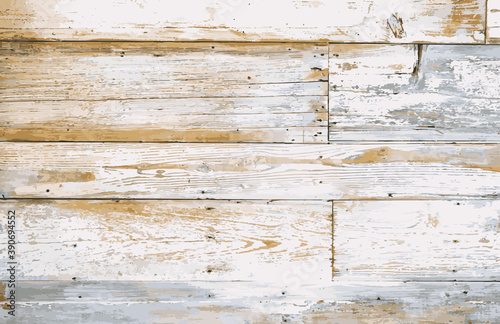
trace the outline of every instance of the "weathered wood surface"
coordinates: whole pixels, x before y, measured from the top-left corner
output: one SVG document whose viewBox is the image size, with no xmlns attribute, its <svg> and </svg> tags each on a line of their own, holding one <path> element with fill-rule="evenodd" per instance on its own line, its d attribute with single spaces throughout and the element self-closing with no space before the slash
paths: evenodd
<svg viewBox="0 0 500 324">
<path fill-rule="evenodd" d="M 498 84 L 500 69 L 500 46 L 432 45 L 352 45 L 330 45 L 330 141 L 361 141 L 365 140 L 398 141 L 498 142 L 500 138 L 500 88 Z"/>
<path fill-rule="evenodd" d="M 105 323 L 342 323 L 495 323 L 500 321 L 500 300 L 498 293 L 499 283 L 413 283 L 332 283 L 322 286 L 303 285 L 292 291 L 281 283 L 270 285 L 242 282 L 97 282 L 93 281 L 77 282 L 45 281 L 37 282 L 21 281 L 18 287 L 19 302 L 16 323 Z"/>
<path fill-rule="evenodd" d="M 487 43 L 494 44 L 500 44 L 500 0 L 487 0 L 487 6 L 488 10 L 487 17 Z"/>
<path fill-rule="evenodd" d="M 279 281 L 285 272 L 309 264 L 314 265 L 314 275 L 318 280 L 331 281 L 332 206 L 330 202 L 276 201 L 156 201 L 148 200 L 119 201 L 103 200 L 90 201 L 80 200 L 60 201 L 34 200 L 0 201 L 2 224 L 7 224 L 8 210 L 15 211 L 17 239 L 16 254 L 20 269 L 17 274 L 18 280 L 30 279 L 45 280 L 70 280 L 74 278 L 82 280 L 232 280 Z M 7 255 L 7 231 L 2 227 L 0 231 L 0 255 Z M 7 258 L 1 258 L 0 267 L 8 269 Z M 0 278 L 8 278 L 9 272 L 0 272 Z"/>
<path fill-rule="evenodd" d="M 328 117 L 327 97 L 328 61 L 328 46 L 309 44 L 257 44 L 161 43 L 1 43 L 0 84 L 0 138 L 4 140 L 27 141 L 169 141 L 192 142 L 279 142 L 302 143 L 326 142 Z"/>
<path fill-rule="evenodd" d="M 279 0 L 275 1 L 257 0 L 244 1 L 240 0 L 194 0 L 179 2 L 152 0 L 127 1 L 123 0 L 14 0 L 0 2 L 0 38 L 4 40 L 93 40 L 97 39 L 118 40 L 153 40 L 172 41 L 187 40 L 246 41 L 318 41 L 361 42 L 384 42 L 481 43 L 485 41 L 486 0 L 475 0 L 457 1 L 407 0 L 403 1 L 385 0 L 342 1 L 312 0 L 299 1 Z"/>
<path fill-rule="evenodd" d="M 500 230 L 500 200 L 462 200 L 455 201 L 352 201 L 334 202 L 334 279 L 353 280 L 424 280 L 432 281 L 447 280 L 493 280 L 500 281 L 500 241 L 498 237 Z"/>
<path fill-rule="evenodd" d="M 1 193 L 4 198 L 96 198 L 243 199 L 368 199 L 470 197 L 498 197 L 500 186 L 500 145 L 423 145 L 401 144 L 386 146 L 377 145 L 275 144 L 208 144 L 94 143 L 18 143 L 6 142 L 0 151 L 0 173 Z"/>
</svg>

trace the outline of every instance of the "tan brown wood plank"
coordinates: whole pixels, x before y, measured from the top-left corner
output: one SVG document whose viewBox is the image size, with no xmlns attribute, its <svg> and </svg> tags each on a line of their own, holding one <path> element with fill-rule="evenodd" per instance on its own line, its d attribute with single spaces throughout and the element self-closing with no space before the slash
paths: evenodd
<svg viewBox="0 0 500 324">
<path fill-rule="evenodd" d="M 95 198 L 246 199 L 367 199 L 466 197 L 497 197 L 500 189 L 500 145 L 422 145 L 402 144 L 386 145 L 264 144 L 199 144 L 66 143 L 8 143 L 1 144 L 0 157 L 0 172 L 1 194 L 6 198 Z"/>
<path fill-rule="evenodd" d="M 0 38 L 6 40 L 102 40 L 151 40 L 174 41 L 184 40 L 249 41 L 318 41 L 357 42 L 393 42 L 397 43 L 420 42 L 445 43 L 484 43 L 486 0 L 453 1 L 412 0 L 400 1 L 385 0 L 341 1 L 313 0 L 298 1 L 280 0 L 276 1 L 256 0 L 207 1 L 195 0 L 176 2 L 153 0 L 126 1 L 120 0 L 15 0 L 2 2 L 0 9 Z"/>
<path fill-rule="evenodd" d="M 328 67 L 327 46 L 294 44 L 122 43 L 2 43 L 0 53 L 2 79 L 0 81 L 0 138 L 4 140 L 27 141 L 169 141 L 192 142 L 263 142 L 318 143 L 327 141 L 327 89 Z"/>
</svg>

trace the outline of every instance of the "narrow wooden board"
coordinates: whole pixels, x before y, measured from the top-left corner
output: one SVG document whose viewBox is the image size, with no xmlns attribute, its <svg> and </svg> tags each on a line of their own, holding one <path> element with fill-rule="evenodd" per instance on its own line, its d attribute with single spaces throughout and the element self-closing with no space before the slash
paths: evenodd
<svg viewBox="0 0 500 324">
<path fill-rule="evenodd" d="M 500 201 L 476 200 L 462 201 L 353 201 L 334 202 L 334 264 L 335 270 L 334 279 L 347 280 L 427 280 L 431 281 L 442 280 L 493 280 L 500 281 L 500 270 L 498 266 L 500 255 L 500 241 L 498 237 L 500 229 Z"/>
<path fill-rule="evenodd" d="M 487 0 L 487 6 L 488 10 L 487 15 L 487 36 L 486 41 L 490 44 L 500 44 L 500 0 Z"/>
<path fill-rule="evenodd" d="M 425 46 L 407 45 L 330 45 L 330 141 L 435 141 L 458 142 L 498 142 L 500 138 L 500 118 L 497 112 L 500 108 L 500 91 L 498 85 L 498 75 L 500 71 L 500 46 L 434 45 Z"/>
<path fill-rule="evenodd" d="M 389 42 L 404 43 L 413 42 L 482 43 L 485 38 L 486 0 L 453 1 L 409 0 L 405 1 L 383 0 L 344 1 L 310 0 L 300 1 L 278 0 L 274 1 L 258 0 L 243 1 L 239 0 L 189 0 L 181 3 L 157 0 L 140 0 L 134 1 L 108 0 L 13 0 L 1 2 L 0 11 L 0 37 L 4 40 L 92 40 L 100 39 L 115 40 L 151 40 L 170 41 L 189 40 L 204 41 L 208 40 L 225 41 L 319 41 L 360 42 Z"/>
<path fill-rule="evenodd" d="M 302 44 L 119 43 L 2 43 L 0 53 L 0 97 L 0 139 L 15 141 L 145 141 L 210 142 L 265 142 L 318 143 L 327 141 L 328 109 L 327 105 L 328 49 L 325 45 Z"/>
<path fill-rule="evenodd" d="M 383 146 L 375 144 L 342 145 L 310 144 L 217 144 L 83 143 L 17 143 L 7 142 L 1 144 L 0 157 L 0 194 L 5 198 L 126 198 L 217 199 L 370 199 L 468 197 L 498 197 L 500 190 L 500 145 L 424 145 L 402 144 Z"/>
<path fill-rule="evenodd" d="M 0 201 L 2 224 L 7 224 L 8 211 L 15 212 L 17 237 L 16 252 L 19 270 L 16 274 L 18 279 L 57 280 L 151 280 L 232 280 L 279 281 L 287 271 L 311 264 L 315 266 L 314 276 L 324 281 L 331 278 L 332 254 L 332 210 L 330 202 L 274 201 L 158 201 L 151 200 L 115 201 L 108 200 L 100 201 L 73 200 L 49 201 L 24 200 L 20 201 Z M 7 230 L 2 226 L 0 232 L 0 255 L 7 255 Z M 0 258 L 0 267 L 7 270 L 9 258 Z M 6 271 L 2 271 L 0 278 L 6 279 L 10 274 Z"/>
<path fill-rule="evenodd" d="M 18 285 L 17 323 L 121 323 L 312 323 L 495 323 L 500 321 L 500 300 L 498 293 L 499 283 L 374 283 L 332 283 L 328 286 L 302 286 L 296 290 L 291 290 L 276 284 L 263 284 L 243 282 L 119 282 L 99 281 L 72 282 L 50 281 L 32 282 L 20 281 Z M 6 316 L 6 310 L 0 309 L 1 317 Z"/>
</svg>

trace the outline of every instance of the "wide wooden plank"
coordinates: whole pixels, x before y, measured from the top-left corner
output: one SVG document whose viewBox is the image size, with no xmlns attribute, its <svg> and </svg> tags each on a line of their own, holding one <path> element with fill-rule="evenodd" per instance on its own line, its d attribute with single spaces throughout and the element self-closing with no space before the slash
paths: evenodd
<svg viewBox="0 0 500 324">
<path fill-rule="evenodd" d="M 366 140 L 399 141 L 498 142 L 500 138 L 500 118 L 497 112 L 500 108 L 500 91 L 498 85 L 498 73 L 500 73 L 500 46 L 434 45 L 423 46 L 409 45 L 330 45 L 330 141 L 361 141 Z"/>
<path fill-rule="evenodd" d="M 500 44 L 500 0 L 487 0 L 487 6 L 488 10 L 487 15 L 487 34 L 486 42 L 492 44 Z"/>
<path fill-rule="evenodd" d="M 313 286 L 303 285 L 295 290 L 290 290 L 281 283 L 265 284 L 242 282 L 115 282 L 98 281 L 72 282 L 51 281 L 35 282 L 20 281 L 18 285 L 16 323 L 139 323 L 340 323 L 493 323 L 500 321 L 500 299 L 497 294 L 499 283 L 384 283 L 331 283 L 327 286 Z M 6 310 L 0 309 L 2 316 L 6 316 Z"/>
<path fill-rule="evenodd" d="M 1 2 L 0 11 L 0 38 L 6 40 L 90 40 L 101 39 L 124 40 L 152 40 L 173 41 L 186 40 L 249 41 L 318 41 L 363 42 L 421 42 L 482 43 L 485 37 L 486 0 L 453 1 L 412 0 L 398 1 L 388 0 L 338 1 L 316 0 L 295 1 L 281 0 L 272 1 L 258 0 L 243 1 L 239 0 L 189 0 L 181 3 L 157 0 L 126 1 L 122 0 L 14 0 Z"/>
<path fill-rule="evenodd" d="M 281 276 L 288 270 L 310 264 L 315 264 L 315 276 L 324 280 L 331 279 L 332 257 L 332 210 L 330 202 L 274 201 L 159 201 L 150 200 L 116 201 L 107 200 L 101 201 L 71 200 L 67 201 L 25 200 L 0 202 L 2 224 L 7 224 L 8 211 L 16 212 L 16 260 L 19 264 L 18 279 L 97 280 L 253 280 L 261 282 L 281 280 Z M 2 226 L 0 230 L 0 255 L 7 255 L 7 230 Z M 0 258 L 0 267 L 7 270 L 9 258 Z M 8 279 L 9 273 L 5 271 L 0 274 L 0 278 Z"/>
<path fill-rule="evenodd" d="M 500 241 L 497 236 L 500 226 L 500 201 L 480 200 L 461 201 L 352 201 L 334 202 L 334 244 L 335 258 L 334 262 L 335 272 L 334 278 L 358 280 L 455 280 L 493 280 L 500 281 L 500 270 L 498 266 L 500 251 Z"/>
<path fill-rule="evenodd" d="M 19 143 L 7 142 L 0 145 L 0 172 L 1 194 L 5 198 L 158 198 L 181 199 L 369 199 L 467 197 L 498 197 L 500 190 L 500 145 L 423 145 L 401 144 L 386 146 L 374 144 L 367 145 L 283 144 L 187 144 L 171 143 L 163 144 L 141 143 Z"/>
<path fill-rule="evenodd" d="M 1 43 L 0 84 L 0 138 L 4 140 L 27 141 L 167 141 L 194 142 L 273 142 L 310 143 L 327 141 L 327 110 L 328 46 L 309 44 L 287 44 L 131 43 Z"/>
</svg>

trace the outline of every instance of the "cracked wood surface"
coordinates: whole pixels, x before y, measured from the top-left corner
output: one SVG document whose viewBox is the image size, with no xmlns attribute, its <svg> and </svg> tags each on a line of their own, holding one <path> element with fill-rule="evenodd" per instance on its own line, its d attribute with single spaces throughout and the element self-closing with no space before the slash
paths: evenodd
<svg viewBox="0 0 500 324">
<path fill-rule="evenodd" d="M 485 42 L 486 0 L 471 0 L 459 1 L 407 0 L 403 1 L 385 0 L 342 1 L 312 0 L 299 1 L 281 0 L 272 1 L 260 0 L 243 1 L 239 0 L 218 1 L 212 0 L 191 0 L 180 2 L 153 0 L 13 0 L 0 2 L 0 40 L 94 40 L 217 41 L 311 41 L 407 43 L 412 42 L 453 43 L 480 43 Z"/>
<path fill-rule="evenodd" d="M 330 141 L 361 141 L 365 140 L 394 141 L 498 142 L 500 138 L 500 121 L 498 113 L 500 106 L 500 93 L 498 85 L 498 75 L 500 71 L 500 47 L 484 45 L 469 46 L 464 45 L 330 45 L 330 129 Z"/>
</svg>

